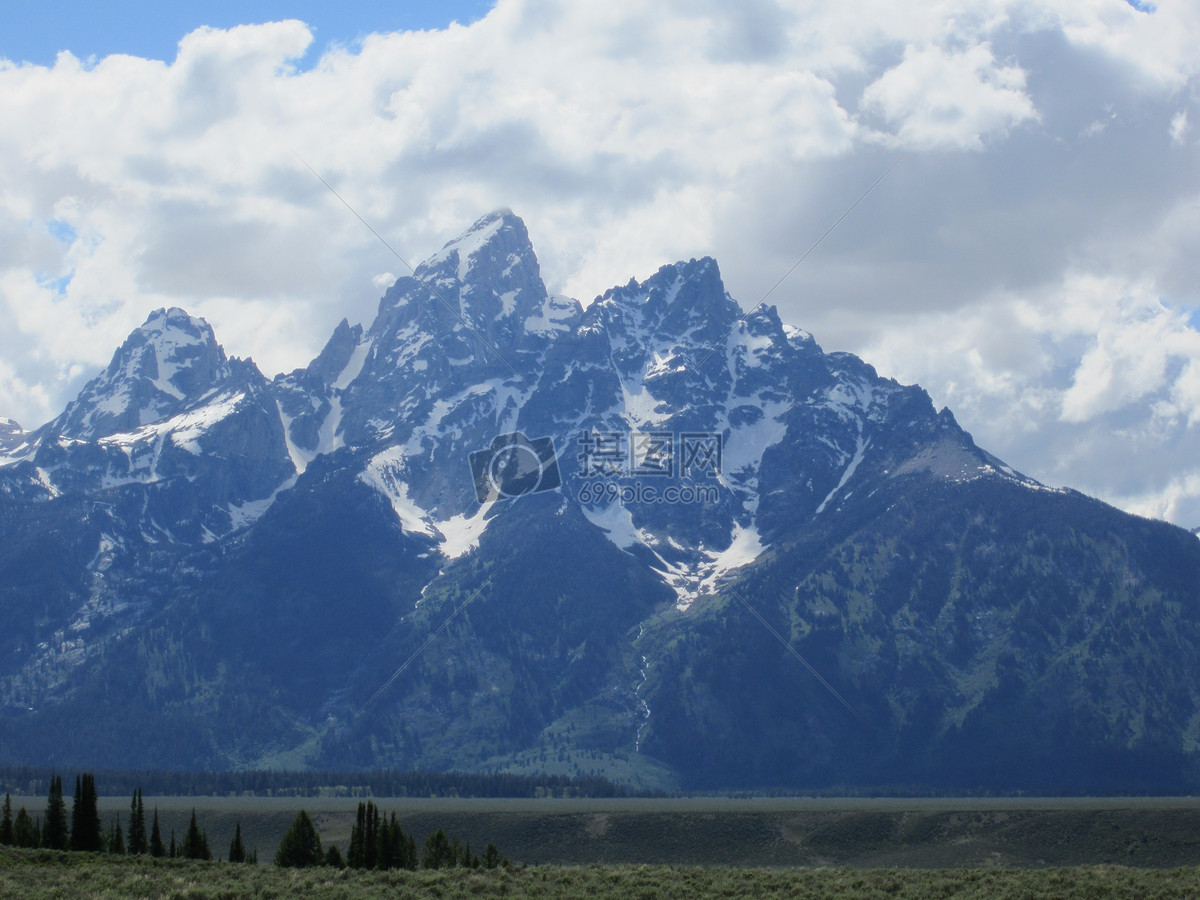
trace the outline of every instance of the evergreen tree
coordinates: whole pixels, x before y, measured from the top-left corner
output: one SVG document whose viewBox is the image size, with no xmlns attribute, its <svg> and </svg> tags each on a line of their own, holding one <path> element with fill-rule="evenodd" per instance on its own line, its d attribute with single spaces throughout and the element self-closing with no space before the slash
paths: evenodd
<svg viewBox="0 0 1200 900">
<path fill-rule="evenodd" d="M 11 845 L 14 843 L 13 834 L 13 822 L 11 804 L 11 796 L 7 793 L 4 805 L 2 819 L 0 819 L 0 845 Z"/>
<path fill-rule="evenodd" d="M 230 863 L 242 863 L 246 862 L 246 850 L 243 842 L 240 821 L 236 827 L 235 835 L 230 848 L 228 859 Z"/>
<path fill-rule="evenodd" d="M 301 810 L 296 817 L 281 841 L 275 860 L 276 866 L 303 868 L 322 864 L 325 858 L 322 851 L 320 838 L 311 820 L 305 810 Z"/>
<path fill-rule="evenodd" d="M 386 836 L 381 843 L 387 845 L 388 862 L 390 868 L 416 869 L 419 861 L 417 855 L 415 840 L 412 836 L 406 835 L 395 814 L 392 813 L 386 829 Z"/>
<path fill-rule="evenodd" d="M 153 857 L 160 858 L 166 856 L 166 851 L 161 836 L 157 807 L 155 807 L 153 818 L 152 831 L 149 844 L 149 852 Z"/>
<path fill-rule="evenodd" d="M 40 828 L 31 818 L 25 808 L 21 807 L 18 812 L 13 825 L 13 844 L 18 847 L 34 849 L 40 846 Z"/>
<path fill-rule="evenodd" d="M 177 858 L 178 853 L 176 843 L 174 830 L 172 828 L 171 833 L 169 851 L 169 858 Z"/>
<path fill-rule="evenodd" d="M 359 804 L 351 834 L 346 864 L 352 868 L 374 868 L 384 870 L 395 868 L 416 869 L 419 861 L 415 839 L 405 833 L 394 812 L 388 819 L 383 817 L 380 810 L 371 802 Z"/>
<path fill-rule="evenodd" d="M 325 865 L 330 867 L 339 868 L 345 868 L 346 864 L 336 844 L 331 844 L 328 849 L 325 856 Z"/>
<path fill-rule="evenodd" d="M 134 793 L 131 800 L 131 815 L 129 828 L 128 851 L 129 855 L 144 855 L 149 849 L 146 832 L 143 801 L 141 788 L 137 788 Z"/>
<path fill-rule="evenodd" d="M 360 802 L 356 814 L 356 821 L 352 829 L 347 862 L 351 868 L 374 868 L 378 865 L 380 845 L 380 812 L 373 802 L 364 803 Z"/>
<path fill-rule="evenodd" d="M 359 802 L 357 809 L 355 823 L 352 827 L 347 859 L 350 868 L 364 868 L 364 849 L 363 845 L 365 830 L 366 806 L 363 802 Z"/>
<path fill-rule="evenodd" d="M 66 850 L 70 845 L 66 808 L 62 793 L 62 776 L 54 775 L 51 780 L 45 818 L 42 826 L 41 847 L 54 850 Z"/>
<path fill-rule="evenodd" d="M 81 776 L 77 775 L 72 820 L 70 846 L 72 850 L 88 852 L 100 852 L 103 848 L 103 838 L 102 825 L 98 811 L 98 799 L 93 775 L 86 773 Z"/>
<path fill-rule="evenodd" d="M 378 865 L 379 847 L 379 836 L 381 820 L 380 810 L 371 802 L 367 803 L 365 823 L 366 829 L 363 838 L 363 868 L 374 868 Z"/>
<path fill-rule="evenodd" d="M 199 829 L 194 808 L 193 809 L 190 822 L 180 853 L 184 858 L 196 860 L 211 860 L 212 856 L 208 843 L 206 834 Z"/>
<path fill-rule="evenodd" d="M 442 829 L 438 829 L 426 841 L 421 861 L 421 867 L 427 869 L 436 869 L 456 866 L 458 853 L 457 847 L 452 845 Z"/>
<path fill-rule="evenodd" d="M 395 832 L 399 827 L 396 822 L 395 814 L 393 813 L 390 821 L 385 818 L 382 822 L 378 834 L 378 847 L 376 855 L 376 867 L 381 870 L 389 870 L 397 866 L 398 847 Z"/>
<path fill-rule="evenodd" d="M 108 854 L 125 855 L 126 848 L 120 823 L 119 815 L 116 815 L 113 825 L 106 838 L 106 847 Z"/>
<path fill-rule="evenodd" d="M 482 862 L 483 867 L 490 869 L 495 869 L 501 865 L 501 859 L 497 848 L 494 843 L 488 842 Z"/>
<path fill-rule="evenodd" d="M 76 779 L 71 816 L 71 836 L 69 844 L 71 850 L 75 850 L 80 849 L 75 845 L 79 835 L 76 826 L 76 821 L 78 817 L 82 794 L 80 777 L 77 773 Z"/>
</svg>

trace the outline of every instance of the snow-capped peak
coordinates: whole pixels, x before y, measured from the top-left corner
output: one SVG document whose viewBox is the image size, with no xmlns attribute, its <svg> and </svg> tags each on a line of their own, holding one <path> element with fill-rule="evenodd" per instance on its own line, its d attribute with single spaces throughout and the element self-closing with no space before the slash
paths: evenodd
<svg viewBox="0 0 1200 900">
<path fill-rule="evenodd" d="M 478 219 L 467 231 L 444 245 L 442 249 L 423 262 L 417 269 L 418 278 L 430 275 L 445 276 L 448 263 L 454 265 L 453 274 L 460 283 L 496 275 L 492 266 L 482 266 L 486 271 L 473 272 L 480 264 L 489 261 L 502 261 L 505 270 L 518 263 L 528 266 L 531 261 L 536 274 L 537 264 L 524 222 L 509 209 L 501 208 Z"/>
<path fill-rule="evenodd" d="M 19 446 L 26 438 L 26 434 L 20 425 L 13 420 L 5 417 L 0 417 L 0 455 L 5 454 Z"/>
<path fill-rule="evenodd" d="M 106 370 L 88 383 L 55 424 L 54 431 L 62 436 L 92 440 L 123 432 L 128 432 L 176 414 L 189 402 L 200 397 L 229 378 L 231 374 L 230 365 L 209 324 L 179 308 L 152 311 L 143 325 L 133 331 L 113 357 Z"/>
<path fill-rule="evenodd" d="M 413 411 L 400 409 L 405 403 L 426 404 L 426 381 L 438 375 L 461 388 L 470 379 L 478 376 L 477 368 L 491 366 L 510 374 L 530 370 L 532 359 L 520 363 L 519 356 L 538 353 L 577 316 L 571 301 L 550 300 L 525 226 L 520 218 L 504 208 L 481 218 L 469 229 L 416 268 L 413 277 L 399 278 L 380 301 L 379 312 L 364 337 L 373 347 L 362 371 L 363 383 L 393 382 L 379 398 L 388 405 L 360 419 L 352 413 L 345 426 L 352 432 L 374 421 L 367 430 L 376 434 L 398 415 L 404 419 Z"/>
</svg>

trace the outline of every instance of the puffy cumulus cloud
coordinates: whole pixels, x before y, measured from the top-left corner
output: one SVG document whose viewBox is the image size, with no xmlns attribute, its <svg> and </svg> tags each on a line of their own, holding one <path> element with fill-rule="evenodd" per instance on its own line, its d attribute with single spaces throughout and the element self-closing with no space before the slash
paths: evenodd
<svg viewBox="0 0 1200 900">
<path fill-rule="evenodd" d="M 1072 271 L 1057 285 L 1020 295 L 1000 294 L 964 312 L 894 317 L 865 353 L 883 368 L 924 385 L 938 403 L 950 406 L 983 446 L 1002 449 L 1009 463 L 1050 483 L 1076 487 L 1142 514 L 1200 524 L 1200 362 L 1200 336 L 1184 312 L 1163 305 L 1152 285 Z"/>
<path fill-rule="evenodd" d="M 906 46 L 903 60 L 870 85 L 863 94 L 867 109 L 877 108 L 888 123 L 897 126 L 896 142 L 901 146 L 919 149 L 982 149 L 984 137 L 1004 135 L 1011 127 L 1038 118 L 1031 99 L 1025 92 L 1026 75 L 1018 66 L 998 66 L 989 45 L 979 44 L 957 53 L 937 47 L 918 48 Z"/>
<path fill-rule="evenodd" d="M 1171 120 L 1169 131 L 1172 143 L 1178 146 L 1183 145 L 1190 128 L 1186 111 L 1180 111 Z"/>
<path fill-rule="evenodd" d="M 1200 8 L 1187 0 L 1168 0 L 1143 9 L 1133 3 L 1096 1 L 1077 3 L 1060 0 L 1047 6 L 1047 21 L 1060 26 L 1065 36 L 1073 43 L 1099 50 L 1136 79 L 1169 89 L 1182 89 L 1200 70 L 1200 59 L 1195 52 L 1195 36 L 1200 26 Z"/>
<path fill-rule="evenodd" d="M 1166 485 L 1156 489 L 1129 495 L 1114 495 L 1110 501 L 1130 512 L 1149 518 L 1165 519 L 1169 521 L 1183 520 L 1187 522 L 1195 521 L 1196 497 L 1200 495 L 1200 472 L 1188 471 L 1180 475 L 1171 477 Z"/>
<path fill-rule="evenodd" d="M 305 364 L 342 316 L 369 321 L 383 285 L 404 269 L 314 177 L 309 165 L 413 264 L 489 209 L 510 205 L 528 221 L 550 288 L 587 301 L 609 287 L 683 257 L 716 255 L 732 292 L 749 309 L 892 163 L 891 173 L 771 296 L 785 318 L 812 331 L 827 348 L 860 352 L 887 374 L 922 383 L 989 447 L 1038 478 L 1077 486 L 1158 514 L 1200 522 L 1200 477 L 1191 478 L 1200 410 L 1200 354 L 1188 313 L 1200 307 L 1200 160 L 1193 136 L 1200 22 L 1193 4 L 1164 2 L 1148 14 L 1120 0 L 963 0 L 899 5 L 882 0 L 612 1 L 500 0 L 483 20 L 438 31 L 377 34 L 310 60 L 311 29 L 296 20 L 184 34 L 171 64 L 121 55 L 85 63 L 66 53 L 51 67 L 0 64 L 0 412 L 31 426 L 52 417 L 151 308 L 174 303 L 208 318 L 231 353 L 253 357 L 268 374 Z"/>
</svg>

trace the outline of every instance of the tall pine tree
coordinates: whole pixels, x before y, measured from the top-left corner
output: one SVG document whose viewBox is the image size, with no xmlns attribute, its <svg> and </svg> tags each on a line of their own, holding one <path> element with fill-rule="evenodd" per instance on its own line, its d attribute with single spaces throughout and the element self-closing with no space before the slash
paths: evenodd
<svg viewBox="0 0 1200 900">
<path fill-rule="evenodd" d="M 275 860 L 276 865 L 282 867 L 295 867 L 299 868 L 322 865 L 325 860 L 319 835 L 305 810 L 301 810 L 282 839 Z"/>
<path fill-rule="evenodd" d="M 381 870 L 389 870 L 396 867 L 397 845 L 394 839 L 393 827 L 396 823 L 394 812 L 391 822 L 384 816 L 379 827 L 377 840 L 376 867 Z"/>
<path fill-rule="evenodd" d="M 394 812 L 389 819 L 382 816 L 380 811 L 372 802 L 360 803 L 352 829 L 346 862 L 350 868 L 375 868 L 384 870 L 395 868 L 415 869 L 419 863 L 414 837 L 405 834 Z"/>
<path fill-rule="evenodd" d="M 357 809 L 355 822 L 352 827 L 347 856 L 347 862 L 350 868 L 364 868 L 363 842 L 365 829 L 365 803 L 359 802 Z"/>
<path fill-rule="evenodd" d="M 352 829 L 347 862 L 350 867 L 367 869 L 376 868 L 379 864 L 381 817 L 379 809 L 371 802 L 364 803 L 359 802 L 355 824 Z"/>
<path fill-rule="evenodd" d="M 54 850 L 67 850 L 70 844 L 66 809 L 62 793 L 62 776 L 52 775 L 45 817 L 42 827 L 41 844 L 43 848 Z"/>
<path fill-rule="evenodd" d="M 366 809 L 365 830 L 363 838 L 363 868 L 375 868 L 378 863 L 379 835 L 381 820 L 380 811 L 372 802 L 368 802 Z"/>
<path fill-rule="evenodd" d="M 389 818 L 381 824 L 379 831 L 379 848 L 377 858 L 377 867 L 385 870 L 394 868 L 415 869 L 418 863 L 414 838 L 404 833 L 394 811 Z"/>
<path fill-rule="evenodd" d="M 166 856 L 166 848 L 164 845 L 161 834 L 157 807 L 155 807 L 153 818 L 152 829 L 149 845 L 149 852 L 152 857 L 160 858 Z"/>
<path fill-rule="evenodd" d="M 212 856 L 208 844 L 206 833 L 199 829 L 196 817 L 195 809 L 193 809 L 190 823 L 182 846 L 178 854 L 188 859 L 199 860 L 211 860 Z"/>
<path fill-rule="evenodd" d="M 123 838 L 119 815 L 119 813 L 115 818 L 112 826 L 106 838 L 106 847 L 108 854 L 125 855 L 126 851 L 125 843 Z"/>
<path fill-rule="evenodd" d="M 94 776 L 89 772 L 77 777 L 72 818 L 70 846 L 72 850 L 87 852 L 98 852 L 104 849 L 104 839 L 101 822 L 98 811 L 98 801 Z"/>
<path fill-rule="evenodd" d="M 40 828 L 32 819 L 25 808 L 21 806 L 14 821 L 13 832 L 13 844 L 18 847 L 36 849 L 40 844 Z"/>
<path fill-rule="evenodd" d="M 78 815 L 81 802 L 81 796 L 82 792 L 80 776 L 77 773 L 73 801 L 71 819 L 71 840 L 70 845 L 72 850 L 79 849 L 75 846 L 77 830 L 75 826 Z"/>
<path fill-rule="evenodd" d="M 131 814 L 127 847 L 128 855 L 142 855 L 148 852 L 149 847 L 147 839 L 142 792 L 140 786 L 133 794 L 131 802 Z"/>
<path fill-rule="evenodd" d="M 11 803 L 11 796 L 7 793 L 4 805 L 2 819 L 0 819 L 0 845 L 11 845 L 14 843 L 13 836 L 13 823 Z"/>
<path fill-rule="evenodd" d="M 229 851 L 228 861 L 232 863 L 242 863 L 246 862 L 246 852 L 242 837 L 240 821 L 237 824 L 234 838 Z"/>
</svg>

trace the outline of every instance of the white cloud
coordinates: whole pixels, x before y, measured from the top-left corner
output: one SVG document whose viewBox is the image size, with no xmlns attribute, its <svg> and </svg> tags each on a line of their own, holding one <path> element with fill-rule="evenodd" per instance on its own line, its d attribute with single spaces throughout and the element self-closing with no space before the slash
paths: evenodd
<svg viewBox="0 0 1200 900">
<path fill-rule="evenodd" d="M 1200 494 L 1200 469 L 1194 469 L 1171 477 L 1166 485 L 1152 490 L 1135 494 L 1114 496 L 1111 501 L 1130 512 L 1146 517 L 1189 523 L 1193 521 L 1197 498 Z"/>
<path fill-rule="evenodd" d="M 484 20 L 442 31 L 375 35 L 299 68 L 313 34 L 297 21 L 187 34 L 173 64 L 116 56 L 85 64 L 66 53 L 51 67 L 0 65 L 0 414 L 33 426 L 53 416 L 151 308 L 174 303 L 209 318 L 230 353 L 253 357 L 268 374 L 305 364 L 341 318 L 369 321 L 384 282 L 403 268 L 305 168 L 314 167 L 412 263 L 493 207 L 511 206 L 527 220 L 551 288 L 583 299 L 679 258 L 715 254 L 733 294 L 749 308 L 891 162 L 900 161 L 888 177 L 772 296 L 785 319 L 811 330 L 826 347 L 860 352 L 887 374 L 924 383 L 988 447 L 1036 476 L 1200 524 L 1200 482 L 1188 475 L 1200 453 L 1200 353 L 1186 315 L 1200 306 L 1200 148 L 1188 138 L 1195 105 L 1200 14 L 1191 3 L 1164 3 L 1148 14 L 1120 0 L 951 0 L 935 3 L 667 0 L 662 3 L 501 0 Z"/>
<path fill-rule="evenodd" d="M 981 446 L 1004 449 L 1008 462 L 1050 483 L 1072 486 L 1109 499 L 1142 514 L 1200 522 L 1200 491 L 1193 491 L 1200 465 L 1200 336 L 1183 313 L 1163 306 L 1151 285 L 1071 271 L 1059 285 L 1020 295 L 1001 294 L 966 311 L 896 318 L 865 354 L 883 368 L 924 384 L 938 403 L 949 404 L 960 420 L 970 424 Z"/>
<path fill-rule="evenodd" d="M 998 66 L 988 44 L 973 45 L 958 53 L 935 47 L 906 47 L 903 60 L 867 87 L 863 96 L 867 109 L 878 109 L 888 124 L 898 125 L 896 140 L 900 146 L 921 150 L 942 148 L 980 150 L 985 138 L 1004 135 L 1013 127 L 1037 118 L 1037 114 L 1025 90 L 1026 75 L 1019 66 Z"/>
<path fill-rule="evenodd" d="M 1172 144 L 1179 146 L 1183 145 L 1189 130 L 1188 116 L 1186 110 L 1181 110 L 1173 116 L 1170 125 L 1169 132 Z"/>
</svg>

